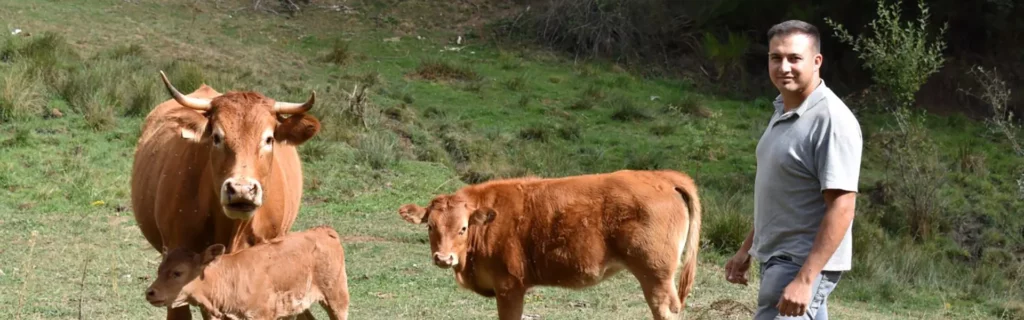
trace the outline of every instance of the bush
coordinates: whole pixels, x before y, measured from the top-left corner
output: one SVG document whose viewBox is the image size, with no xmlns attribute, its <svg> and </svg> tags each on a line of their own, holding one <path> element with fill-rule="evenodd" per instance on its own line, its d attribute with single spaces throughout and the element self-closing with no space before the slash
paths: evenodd
<svg viewBox="0 0 1024 320">
<path fill-rule="evenodd" d="M 896 216 L 888 220 L 899 226 L 907 226 L 912 236 L 927 240 L 940 225 L 941 212 L 948 200 L 940 194 L 940 186 L 947 180 L 946 175 L 948 169 L 941 163 L 936 145 L 929 139 L 925 130 L 915 125 L 908 132 L 891 131 L 881 139 L 883 160 L 886 165 L 884 171 L 886 179 L 885 194 L 890 196 L 889 203 L 893 208 L 887 215 Z"/>
<path fill-rule="evenodd" d="M 850 35 L 843 26 L 826 17 L 825 22 L 835 29 L 835 33 L 839 40 L 850 45 L 871 72 L 873 82 L 889 95 L 892 115 L 899 130 L 883 132 L 882 151 L 886 166 L 885 194 L 891 195 L 890 204 L 895 208 L 885 220 L 908 226 L 912 235 L 917 238 L 927 239 L 932 235 L 945 199 L 940 196 L 939 187 L 945 178 L 945 169 L 939 158 L 937 147 L 929 138 L 929 134 L 923 123 L 923 118 L 909 110 L 919 89 L 933 73 L 937 72 L 944 62 L 942 53 L 946 43 L 940 39 L 947 29 L 946 23 L 940 28 L 937 41 L 928 42 L 928 27 L 929 11 L 924 2 L 919 0 L 918 4 L 921 14 L 916 24 L 908 21 L 905 26 L 901 20 L 901 0 L 896 0 L 892 5 L 886 5 L 885 0 L 877 0 L 877 17 L 866 26 L 873 31 L 870 36 L 861 35 L 857 37 Z"/>
<path fill-rule="evenodd" d="M 358 142 L 356 146 L 359 149 L 357 155 L 359 160 L 367 164 L 373 169 L 378 170 L 388 168 L 395 165 L 401 158 L 399 147 L 398 139 L 393 132 L 385 130 L 374 130 L 366 133 Z"/>
<path fill-rule="evenodd" d="M 1007 140 L 1014 149 L 1015 153 L 1020 156 L 1024 156 L 1024 151 L 1016 137 L 1015 133 L 1018 129 L 1016 123 L 1013 112 L 1008 108 L 1011 96 L 1013 92 L 995 69 L 988 70 L 980 66 L 974 66 L 969 72 L 976 80 L 981 89 L 980 93 L 965 91 L 966 93 L 979 99 L 990 108 L 991 116 L 985 120 L 991 131 L 1004 135 Z"/>
<path fill-rule="evenodd" d="M 906 107 L 913 103 L 915 94 L 931 75 L 939 70 L 944 62 L 944 58 L 941 53 L 947 45 L 941 40 L 949 24 L 944 24 L 940 29 L 935 42 L 928 42 L 928 27 L 929 11 L 923 0 L 919 0 L 918 7 L 922 11 L 917 23 L 909 22 L 904 26 L 901 22 L 901 0 L 897 0 L 891 5 L 887 6 L 884 0 L 877 0 L 877 17 L 867 25 L 874 31 L 870 37 L 862 35 L 856 38 L 849 34 L 843 26 L 829 18 L 825 18 L 826 23 L 835 29 L 835 33 L 841 42 L 851 45 L 853 49 L 864 62 L 864 67 L 871 71 L 873 81 L 889 94 L 894 101 L 897 108 Z"/>
<path fill-rule="evenodd" d="M 43 114 L 45 103 L 42 93 L 43 85 L 36 79 L 31 74 L 27 64 L 22 63 L 18 63 L 11 66 L 0 66 L 0 71 L 6 74 L 0 78 L 0 123 L 37 116 Z"/>
<path fill-rule="evenodd" d="M 716 190 L 710 192 L 705 196 L 707 205 L 705 212 L 715 212 L 716 214 L 704 215 L 704 223 L 702 234 L 705 243 L 714 249 L 729 253 L 735 252 L 740 246 L 753 227 L 753 220 L 750 213 L 754 212 L 752 198 L 742 193 L 729 193 Z"/>
<path fill-rule="evenodd" d="M 568 1 L 548 1 L 506 23 L 499 32 L 534 39 L 543 44 L 553 48 L 589 57 L 606 56 L 631 58 L 639 56 L 644 46 L 654 40 L 653 28 L 641 24 L 645 18 L 653 20 L 652 14 L 664 14 L 662 0 L 625 1 L 621 0 L 606 1 L 594 0 Z"/>
</svg>

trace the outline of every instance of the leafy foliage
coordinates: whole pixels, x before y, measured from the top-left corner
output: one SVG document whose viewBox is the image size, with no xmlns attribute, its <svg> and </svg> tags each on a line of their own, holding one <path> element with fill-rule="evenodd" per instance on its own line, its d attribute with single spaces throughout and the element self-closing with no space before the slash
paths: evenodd
<svg viewBox="0 0 1024 320">
<path fill-rule="evenodd" d="M 895 101 L 895 107 L 905 107 L 913 103 L 915 94 L 931 75 L 938 71 L 945 60 L 942 53 L 946 46 L 942 38 L 949 24 L 944 24 L 939 30 L 936 41 L 928 42 L 929 31 L 928 27 L 929 11 L 923 0 L 919 0 L 918 4 L 921 14 L 916 23 L 901 21 L 901 0 L 896 0 L 892 5 L 886 5 L 884 0 L 877 0 L 877 18 L 867 24 L 873 32 L 869 36 L 862 34 L 855 38 L 840 24 L 829 18 L 825 18 L 826 23 L 834 28 L 837 36 L 842 42 L 850 45 L 864 63 L 864 67 L 871 70 L 873 81 L 889 93 Z"/>
</svg>

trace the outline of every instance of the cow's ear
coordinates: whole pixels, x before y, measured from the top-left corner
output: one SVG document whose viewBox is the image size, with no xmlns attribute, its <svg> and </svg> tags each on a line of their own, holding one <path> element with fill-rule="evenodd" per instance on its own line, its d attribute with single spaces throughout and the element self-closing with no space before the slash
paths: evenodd
<svg viewBox="0 0 1024 320">
<path fill-rule="evenodd" d="M 415 204 L 405 204 L 399 208 L 399 213 L 402 218 L 406 221 L 413 224 L 420 224 L 426 222 L 427 215 L 427 211 L 426 209 Z"/>
<path fill-rule="evenodd" d="M 224 245 L 220 244 L 213 244 L 206 249 L 203 254 L 203 260 L 202 264 L 208 264 L 210 263 L 220 256 L 223 255 L 226 249 Z"/>
<path fill-rule="evenodd" d="M 474 225 L 483 225 L 487 224 L 491 222 L 495 219 L 497 213 L 493 208 L 485 207 L 474 210 L 470 217 L 470 223 Z"/>
<path fill-rule="evenodd" d="M 207 135 L 210 122 L 206 116 L 192 110 L 182 110 L 171 115 L 169 121 L 173 122 L 179 129 L 181 138 L 194 143 L 202 142 Z"/>
<path fill-rule="evenodd" d="M 275 140 L 285 144 L 296 145 L 300 145 L 315 136 L 320 130 L 321 126 L 319 120 L 314 116 L 307 114 L 297 114 L 281 120 L 281 122 L 275 130 Z"/>
</svg>

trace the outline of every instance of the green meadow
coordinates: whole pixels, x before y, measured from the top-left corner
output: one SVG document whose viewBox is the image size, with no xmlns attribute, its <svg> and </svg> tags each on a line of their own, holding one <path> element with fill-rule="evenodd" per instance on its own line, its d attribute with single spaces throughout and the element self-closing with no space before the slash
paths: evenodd
<svg viewBox="0 0 1024 320">
<path fill-rule="evenodd" d="M 495 302 L 458 288 L 450 271 L 432 266 L 425 227 L 404 223 L 396 211 L 404 203 L 424 204 L 435 195 L 475 182 L 529 174 L 552 177 L 624 169 L 674 169 L 693 175 L 700 186 L 705 215 L 697 283 L 687 303 L 687 319 L 749 319 L 755 305 L 758 275 L 753 271 L 750 287 L 725 282 L 723 267 L 752 225 L 752 185 L 755 169 L 754 148 L 772 111 L 771 96 L 750 100 L 723 97 L 703 90 L 691 79 L 643 76 L 608 61 L 578 59 L 534 46 L 496 41 L 473 28 L 473 10 L 501 11 L 504 6 L 424 1 L 346 1 L 341 7 L 314 6 L 294 15 L 252 9 L 252 1 L 0 0 L 0 21 L 7 29 L 0 37 L 0 306 L 0 319 L 163 319 L 165 311 L 147 304 L 142 293 L 155 277 L 160 255 L 144 240 L 132 217 L 129 184 L 135 144 L 145 115 L 157 104 L 169 98 L 158 76 L 162 69 L 177 88 L 187 94 L 204 83 L 219 91 L 252 90 L 282 101 L 304 101 L 314 89 L 318 100 L 311 113 L 323 122 L 321 134 L 300 147 L 305 175 L 304 202 L 294 230 L 325 224 L 339 230 L 346 252 L 353 319 L 496 319 Z M 1024 268 L 1019 257 L 1024 239 L 1024 207 L 1016 179 L 1024 164 L 1005 137 L 984 123 L 959 116 L 927 116 L 925 126 L 935 151 L 922 166 L 937 178 L 886 189 L 894 173 L 882 143 L 892 119 L 885 111 L 857 113 L 865 131 L 865 153 L 855 226 L 855 269 L 844 277 L 828 306 L 836 319 L 1020 319 L 1024 314 Z M 525 314 L 547 319 L 650 319 L 638 282 L 626 272 L 590 289 L 534 288 L 526 298 Z M 893 210 L 907 210 L 890 191 L 927 195 L 942 215 L 933 217 L 936 236 L 922 241 L 904 235 L 905 222 Z M 977 248 L 959 245 L 957 235 L 979 238 Z M 320 306 L 313 306 L 316 317 L 327 319 Z"/>
</svg>

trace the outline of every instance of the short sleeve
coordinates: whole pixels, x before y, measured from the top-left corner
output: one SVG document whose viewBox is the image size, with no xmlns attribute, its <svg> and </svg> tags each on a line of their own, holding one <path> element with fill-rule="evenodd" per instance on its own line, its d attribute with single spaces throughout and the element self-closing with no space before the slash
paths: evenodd
<svg viewBox="0 0 1024 320">
<path fill-rule="evenodd" d="M 861 165 L 863 140 L 859 124 L 852 113 L 837 112 L 829 117 L 831 122 L 826 127 L 826 131 L 820 136 L 822 140 L 817 145 L 815 152 L 816 169 L 822 191 L 829 189 L 836 189 L 857 192 Z"/>
</svg>

